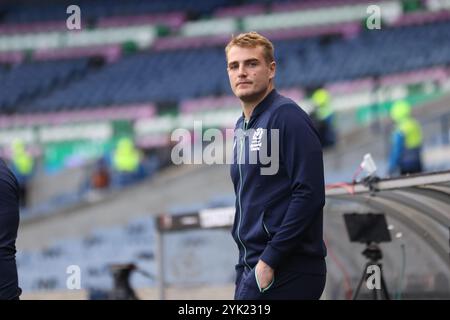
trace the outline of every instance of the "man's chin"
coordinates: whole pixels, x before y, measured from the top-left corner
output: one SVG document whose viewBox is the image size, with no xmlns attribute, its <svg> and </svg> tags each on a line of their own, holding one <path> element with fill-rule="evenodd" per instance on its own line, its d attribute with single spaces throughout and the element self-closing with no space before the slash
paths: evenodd
<svg viewBox="0 0 450 320">
<path fill-rule="evenodd" d="M 257 98 L 259 94 L 256 92 L 237 92 L 236 95 L 239 99 L 245 102 L 249 102 L 255 100 L 255 98 Z"/>
</svg>

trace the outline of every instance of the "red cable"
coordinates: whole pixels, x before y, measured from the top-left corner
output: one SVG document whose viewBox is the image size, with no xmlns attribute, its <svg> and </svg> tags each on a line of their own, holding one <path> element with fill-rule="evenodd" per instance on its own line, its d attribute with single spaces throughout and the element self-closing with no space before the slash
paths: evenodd
<svg viewBox="0 0 450 320">
<path fill-rule="evenodd" d="M 326 189 L 342 188 L 346 189 L 348 193 L 353 195 L 354 193 L 354 185 L 351 185 L 347 183 L 332 183 L 334 184 L 330 184 L 326 185 Z"/>
<path fill-rule="evenodd" d="M 346 270 L 334 254 L 330 246 L 329 248 L 328 242 L 326 236 L 324 236 L 324 241 L 327 248 L 328 253 L 337 266 L 341 271 L 344 277 L 344 284 L 345 296 L 347 300 L 351 300 L 353 293 L 350 282 L 348 272 L 347 274 Z"/>
<path fill-rule="evenodd" d="M 354 193 L 354 187 L 356 183 L 356 179 L 363 169 L 361 166 L 358 166 L 358 167 L 354 173 L 352 179 L 352 184 L 344 183 L 334 183 L 326 185 L 326 189 L 341 188 L 342 188 L 346 189 L 349 194 L 353 195 Z"/>
</svg>

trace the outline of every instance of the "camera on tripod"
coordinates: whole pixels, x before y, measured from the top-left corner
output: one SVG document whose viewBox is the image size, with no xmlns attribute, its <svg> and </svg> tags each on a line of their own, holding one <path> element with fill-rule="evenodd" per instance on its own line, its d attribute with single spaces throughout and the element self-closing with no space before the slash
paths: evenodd
<svg viewBox="0 0 450 320">
<path fill-rule="evenodd" d="M 391 237 L 387 225 L 385 215 L 382 213 L 370 213 L 365 214 L 349 213 L 343 215 L 348 234 L 351 242 L 365 243 L 366 247 L 362 252 L 368 261 L 367 261 L 362 273 L 360 280 L 352 298 L 353 300 L 357 300 L 362 284 L 365 283 L 368 277 L 367 271 L 370 266 L 377 266 L 380 271 L 380 281 L 381 287 L 379 288 L 372 289 L 372 296 L 374 300 L 381 299 L 383 298 L 389 300 L 390 298 L 384 278 L 382 270 L 382 265 L 379 261 L 383 258 L 382 252 L 378 244 L 382 242 L 391 242 Z"/>
</svg>

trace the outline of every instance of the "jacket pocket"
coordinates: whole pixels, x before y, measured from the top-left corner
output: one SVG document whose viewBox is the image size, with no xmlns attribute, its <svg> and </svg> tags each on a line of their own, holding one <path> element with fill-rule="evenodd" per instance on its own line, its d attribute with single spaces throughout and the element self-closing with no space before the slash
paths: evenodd
<svg viewBox="0 0 450 320">
<path fill-rule="evenodd" d="M 265 211 L 260 211 L 260 213 L 258 216 L 257 220 L 254 222 L 252 234 L 251 238 L 255 240 L 260 243 L 260 244 L 265 246 L 265 245 L 271 238 L 271 236 L 269 230 L 271 230 L 267 227 L 267 223 L 265 221 Z"/>
<path fill-rule="evenodd" d="M 270 240 L 272 239 L 272 235 L 269 230 L 269 229 L 266 224 L 265 220 L 266 216 L 265 217 L 266 213 L 266 211 L 265 209 L 262 213 L 262 227 L 269 241 Z"/>
<path fill-rule="evenodd" d="M 268 285 L 267 287 L 263 288 L 261 288 L 258 277 L 256 273 L 256 268 L 257 267 L 253 268 L 253 272 L 255 279 L 256 284 L 258 289 L 260 293 L 263 293 L 270 289 L 273 285 L 275 280 L 275 274 L 272 279 L 272 280 Z"/>
</svg>

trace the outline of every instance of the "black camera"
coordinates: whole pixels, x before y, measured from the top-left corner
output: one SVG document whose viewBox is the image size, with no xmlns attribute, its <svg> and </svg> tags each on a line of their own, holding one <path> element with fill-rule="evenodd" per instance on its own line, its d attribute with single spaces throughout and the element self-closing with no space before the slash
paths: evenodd
<svg viewBox="0 0 450 320">
<path fill-rule="evenodd" d="M 388 229 L 386 219 L 384 214 L 380 213 L 370 213 L 364 214 L 352 213 L 344 214 L 344 219 L 348 234 L 351 242 L 357 242 L 369 244 L 372 243 L 391 242 L 391 238 L 390 233 Z"/>
</svg>

